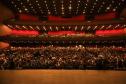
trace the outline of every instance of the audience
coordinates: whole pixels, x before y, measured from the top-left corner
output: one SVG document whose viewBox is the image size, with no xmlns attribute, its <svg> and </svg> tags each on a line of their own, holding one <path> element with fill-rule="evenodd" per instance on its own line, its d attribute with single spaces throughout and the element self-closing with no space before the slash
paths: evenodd
<svg viewBox="0 0 126 84">
<path fill-rule="evenodd" d="M 126 53 L 125 48 L 104 47 L 85 47 L 81 45 L 77 46 L 73 46 L 63 47 L 55 46 L 51 45 L 53 46 L 44 46 L 35 48 L 25 47 L 11 47 L 10 49 L 0 50 L 0 69 L 4 70 L 5 69 L 125 69 L 126 67 Z"/>
</svg>

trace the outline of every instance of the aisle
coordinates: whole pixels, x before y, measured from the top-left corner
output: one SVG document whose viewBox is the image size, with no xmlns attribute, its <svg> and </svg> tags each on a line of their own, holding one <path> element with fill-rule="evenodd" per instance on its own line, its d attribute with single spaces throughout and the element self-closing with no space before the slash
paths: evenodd
<svg viewBox="0 0 126 84">
<path fill-rule="evenodd" d="M 126 71 L 108 71 L 102 70 L 104 71 L 90 70 L 9 70 L 5 71 L 0 71 L 0 84 L 125 84 L 126 82 Z"/>
</svg>

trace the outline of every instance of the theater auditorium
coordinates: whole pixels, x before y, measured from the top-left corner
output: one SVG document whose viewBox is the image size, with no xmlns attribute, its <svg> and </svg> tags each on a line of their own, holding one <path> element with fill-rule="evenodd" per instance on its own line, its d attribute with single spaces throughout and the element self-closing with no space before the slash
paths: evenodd
<svg viewBox="0 0 126 84">
<path fill-rule="evenodd" d="M 101 84 L 101 83 L 105 84 L 109 83 L 110 84 L 125 84 L 126 82 L 125 77 L 126 79 L 126 0 L 0 0 L 0 84 L 38 84 L 42 83 L 47 84 L 60 84 L 58 83 L 65 84 L 67 83 L 72 84 Z"/>
</svg>

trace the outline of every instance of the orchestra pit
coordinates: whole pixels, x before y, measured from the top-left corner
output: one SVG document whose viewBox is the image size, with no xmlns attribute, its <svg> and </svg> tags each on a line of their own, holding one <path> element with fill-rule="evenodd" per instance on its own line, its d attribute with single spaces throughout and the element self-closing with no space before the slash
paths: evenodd
<svg viewBox="0 0 126 84">
<path fill-rule="evenodd" d="M 0 61 L 0 84 L 60 84 L 96 84 L 125 84 L 126 82 L 125 77 L 126 79 L 126 24 L 126 0 L 0 0 Z"/>
</svg>

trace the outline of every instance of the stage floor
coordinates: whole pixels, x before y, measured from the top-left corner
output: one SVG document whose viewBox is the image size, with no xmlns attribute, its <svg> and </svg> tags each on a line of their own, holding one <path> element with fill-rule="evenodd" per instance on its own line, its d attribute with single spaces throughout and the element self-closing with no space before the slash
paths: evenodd
<svg viewBox="0 0 126 84">
<path fill-rule="evenodd" d="M 0 71 L 0 84 L 126 84 L 126 71 L 116 71 L 100 70 L 96 71 L 98 70 L 6 70 L 4 71 Z"/>
</svg>

